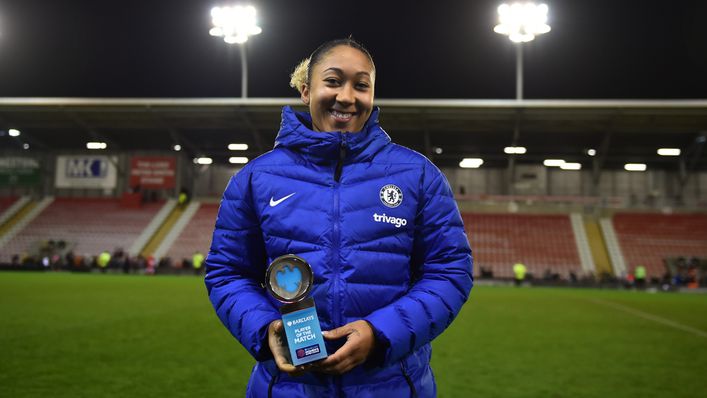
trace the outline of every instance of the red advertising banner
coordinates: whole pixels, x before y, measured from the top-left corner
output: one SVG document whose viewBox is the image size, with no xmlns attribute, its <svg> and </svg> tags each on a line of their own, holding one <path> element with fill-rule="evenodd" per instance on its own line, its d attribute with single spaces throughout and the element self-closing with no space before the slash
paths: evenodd
<svg viewBox="0 0 707 398">
<path fill-rule="evenodd" d="M 176 158 L 167 156 L 154 156 L 152 157 L 133 157 L 131 160 L 131 167 L 129 185 L 132 188 L 139 187 L 143 189 L 170 189 L 175 187 L 176 163 Z"/>
</svg>

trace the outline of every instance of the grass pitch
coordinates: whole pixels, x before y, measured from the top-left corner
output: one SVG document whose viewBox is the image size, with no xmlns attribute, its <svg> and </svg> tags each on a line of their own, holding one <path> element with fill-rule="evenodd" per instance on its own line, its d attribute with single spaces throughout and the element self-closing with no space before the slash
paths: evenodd
<svg viewBox="0 0 707 398">
<path fill-rule="evenodd" d="M 162 277 L 53 273 L 0 273 L 0 397 L 150 397 L 243 396 L 253 360 L 217 320 L 200 277 Z M 433 343 L 433 363 L 440 397 L 693 397 L 706 395 L 703 380 L 707 365 L 707 295 L 651 294 L 643 292 L 497 287 L 474 287 L 471 298 L 451 327 Z"/>
</svg>

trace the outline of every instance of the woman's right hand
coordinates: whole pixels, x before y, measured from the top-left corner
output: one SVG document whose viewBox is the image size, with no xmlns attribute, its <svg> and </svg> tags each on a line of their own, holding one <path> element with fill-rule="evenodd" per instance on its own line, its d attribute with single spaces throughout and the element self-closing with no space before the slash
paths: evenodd
<svg viewBox="0 0 707 398">
<path fill-rule="evenodd" d="M 268 343 L 276 364 L 280 371 L 284 372 L 291 376 L 301 376 L 306 370 L 302 367 L 295 367 L 292 363 L 291 358 L 287 344 L 284 328 L 281 320 L 276 320 L 271 322 L 268 328 Z"/>
</svg>

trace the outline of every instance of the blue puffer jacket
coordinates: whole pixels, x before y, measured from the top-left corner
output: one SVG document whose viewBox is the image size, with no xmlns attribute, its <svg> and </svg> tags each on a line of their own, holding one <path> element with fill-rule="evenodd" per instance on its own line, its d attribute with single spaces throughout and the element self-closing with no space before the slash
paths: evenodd
<svg viewBox="0 0 707 398">
<path fill-rule="evenodd" d="M 221 321 L 258 362 L 253 369 L 247 392 L 248 397 L 430 397 L 436 395 L 436 385 L 429 365 L 431 353 L 430 342 L 448 327 L 468 297 L 472 284 L 472 257 L 460 215 L 449 186 L 443 174 L 422 155 L 393 143 L 378 124 L 376 108 L 360 133 L 324 133 L 312 131 L 310 115 L 284 107 L 280 131 L 273 150 L 252 161 L 232 178 L 223 196 L 208 257 L 206 283 L 210 298 Z M 278 371 L 267 344 L 267 328 L 272 321 L 280 318 L 279 305 L 262 287 L 267 265 L 275 258 L 289 253 L 299 255 L 311 264 L 316 279 L 312 292 L 323 331 L 363 318 L 373 326 L 380 350 L 367 362 L 340 377 L 313 373 L 294 378 Z M 326 345 L 330 355 L 341 345 Z"/>
</svg>

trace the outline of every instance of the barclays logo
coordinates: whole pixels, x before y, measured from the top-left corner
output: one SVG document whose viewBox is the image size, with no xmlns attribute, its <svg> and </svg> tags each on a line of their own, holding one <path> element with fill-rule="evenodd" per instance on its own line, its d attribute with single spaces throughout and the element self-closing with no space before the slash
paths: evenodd
<svg viewBox="0 0 707 398">
<path fill-rule="evenodd" d="M 309 315 L 309 316 L 304 317 L 293 320 L 291 322 L 289 321 L 287 322 L 288 326 L 301 324 L 302 323 L 309 322 L 314 320 L 314 316 L 313 315 Z"/>
</svg>

